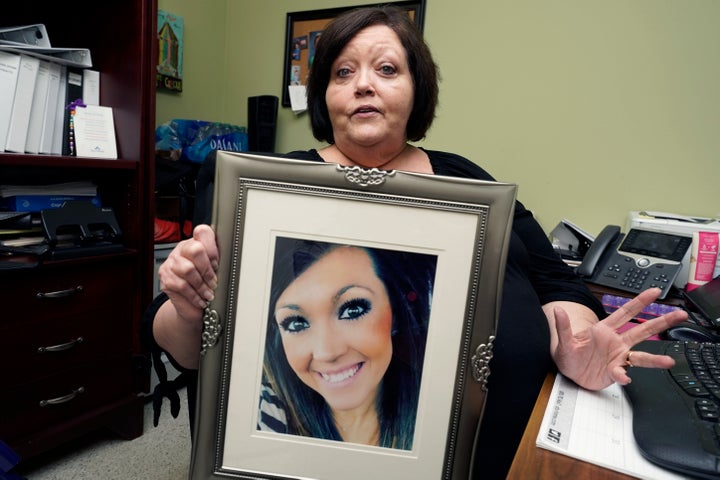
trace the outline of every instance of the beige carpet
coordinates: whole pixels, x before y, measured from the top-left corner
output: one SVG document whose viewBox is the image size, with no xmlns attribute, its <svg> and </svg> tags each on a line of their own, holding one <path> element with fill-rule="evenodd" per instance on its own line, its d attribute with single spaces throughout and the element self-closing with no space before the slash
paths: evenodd
<svg viewBox="0 0 720 480">
<path fill-rule="evenodd" d="M 42 461 L 21 465 L 14 472 L 31 480 L 117 480 L 137 479 L 158 480 L 176 480 L 187 479 L 191 453 L 190 436 L 186 398 L 186 391 L 183 387 L 179 392 L 181 399 L 181 411 L 175 420 L 170 413 L 169 402 L 165 399 L 158 427 L 152 425 L 152 403 L 145 404 L 145 426 L 143 435 L 135 440 L 129 441 L 122 440 L 109 433 L 98 433 L 79 440 L 42 457 Z"/>
</svg>

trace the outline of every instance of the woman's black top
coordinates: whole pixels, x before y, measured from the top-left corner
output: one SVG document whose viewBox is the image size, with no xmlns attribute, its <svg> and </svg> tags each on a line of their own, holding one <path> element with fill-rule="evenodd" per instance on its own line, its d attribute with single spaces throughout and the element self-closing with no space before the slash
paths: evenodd
<svg viewBox="0 0 720 480">
<path fill-rule="evenodd" d="M 546 375 L 554 367 L 549 352 L 550 338 L 548 322 L 541 305 L 554 301 L 572 301 L 588 306 L 602 319 L 605 315 L 603 307 L 578 276 L 557 255 L 544 232 L 531 213 L 520 202 L 516 202 L 504 280 L 502 302 L 496 338 L 493 344 L 493 358 L 490 364 L 491 373 L 488 385 L 488 393 L 474 460 L 474 478 L 493 479 L 505 478 Z M 492 176 L 476 164 L 461 156 L 440 151 L 424 150 L 429 157 L 434 174 L 439 175 L 494 181 Z M 152 318 L 164 299 L 159 297 L 145 314 L 144 336 L 150 345 L 155 344 L 151 336 Z M 307 151 L 296 151 L 282 156 L 302 160 L 323 161 L 315 149 Z"/>
</svg>

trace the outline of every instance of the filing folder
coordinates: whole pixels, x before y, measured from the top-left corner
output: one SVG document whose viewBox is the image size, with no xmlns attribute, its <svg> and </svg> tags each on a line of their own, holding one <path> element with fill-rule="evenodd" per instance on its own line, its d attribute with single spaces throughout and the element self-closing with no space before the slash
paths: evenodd
<svg viewBox="0 0 720 480">
<path fill-rule="evenodd" d="M 25 45 L 13 44 L 0 44 L 0 50 L 21 54 L 28 55 L 42 60 L 51 61 L 69 66 L 81 68 L 88 68 L 92 67 L 92 60 L 90 50 L 85 48 L 48 48 Z"/>
<path fill-rule="evenodd" d="M 48 48 L 52 47 L 44 24 L 31 24 L 25 25 L 9 27 L 0 27 L 0 43 L 9 44 L 20 44 L 31 45 L 39 47 Z"/>
</svg>

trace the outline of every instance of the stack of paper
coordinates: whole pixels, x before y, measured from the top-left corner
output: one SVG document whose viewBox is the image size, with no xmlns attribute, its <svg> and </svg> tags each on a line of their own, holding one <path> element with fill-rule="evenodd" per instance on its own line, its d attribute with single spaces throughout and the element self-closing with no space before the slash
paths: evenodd
<svg viewBox="0 0 720 480">
<path fill-rule="evenodd" d="M 97 192 L 97 187 L 94 183 L 87 181 L 75 181 L 62 183 L 42 185 L 0 185 L 0 197 L 5 197 L 15 195 L 59 195 L 63 194 L 68 195 L 95 195 Z"/>
<path fill-rule="evenodd" d="M 82 181 L 47 185 L 0 185 L 0 207 L 10 211 L 25 212 L 38 212 L 45 209 L 60 208 L 66 201 L 75 200 L 88 200 L 98 207 L 102 206 L 97 191 L 97 186 L 91 182 L 83 182 Z"/>
</svg>

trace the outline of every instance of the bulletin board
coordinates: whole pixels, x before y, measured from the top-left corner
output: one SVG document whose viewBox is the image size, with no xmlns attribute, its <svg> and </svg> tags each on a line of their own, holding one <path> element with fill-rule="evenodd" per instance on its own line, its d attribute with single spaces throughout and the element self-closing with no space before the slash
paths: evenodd
<svg viewBox="0 0 720 480">
<path fill-rule="evenodd" d="M 287 13 L 286 32 L 282 95 L 282 106 L 290 107 L 289 86 L 306 85 L 309 72 L 313 61 L 315 49 L 315 42 L 320 38 L 325 27 L 333 18 L 346 11 L 360 7 L 357 6 Z M 378 5 L 392 5 L 406 10 L 417 26 L 422 30 L 424 21 L 424 0 L 419 1 L 408 1 L 390 2 Z"/>
</svg>

